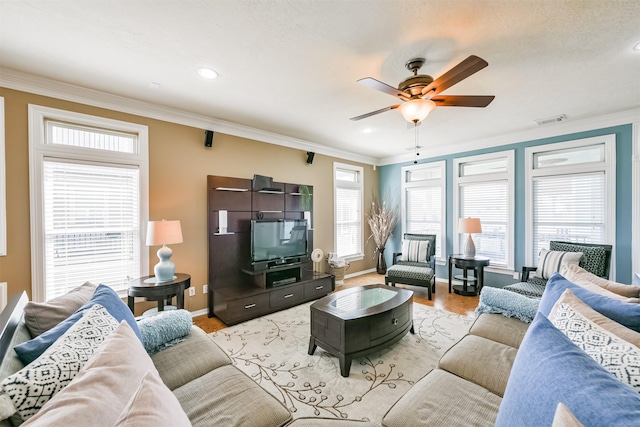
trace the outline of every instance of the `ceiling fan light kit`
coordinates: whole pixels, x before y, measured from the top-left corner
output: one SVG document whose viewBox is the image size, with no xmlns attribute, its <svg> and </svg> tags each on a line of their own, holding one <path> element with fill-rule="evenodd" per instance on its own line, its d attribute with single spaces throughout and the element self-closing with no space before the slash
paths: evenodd
<svg viewBox="0 0 640 427">
<path fill-rule="evenodd" d="M 398 110 L 404 118 L 406 120 L 409 122 L 416 123 L 423 121 L 427 117 L 429 113 L 435 109 L 436 105 L 433 101 L 426 99 L 413 99 L 415 100 L 408 101 L 402 104 L 398 107 Z"/>
</svg>

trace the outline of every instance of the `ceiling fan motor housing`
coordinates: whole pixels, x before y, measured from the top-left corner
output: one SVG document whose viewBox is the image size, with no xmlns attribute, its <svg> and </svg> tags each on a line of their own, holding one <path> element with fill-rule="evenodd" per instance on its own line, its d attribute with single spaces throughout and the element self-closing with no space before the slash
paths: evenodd
<svg viewBox="0 0 640 427">
<path fill-rule="evenodd" d="M 398 90 L 409 93 L 413 96 L 422 94 L 422 89 L 432 83 L 434 79 L 428 75 L 414 75 L 403 80 L 398 86 Z"/>
</svg>

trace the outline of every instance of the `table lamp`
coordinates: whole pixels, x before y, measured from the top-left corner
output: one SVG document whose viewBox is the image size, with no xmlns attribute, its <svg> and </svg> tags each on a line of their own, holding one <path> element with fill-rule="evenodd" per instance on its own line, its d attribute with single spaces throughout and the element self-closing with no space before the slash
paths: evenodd
<svg viewBox="0 0 640 427">
<path fill-rule="evenodd" d="M 474 243 L 471 236 L 472 233 L 482 233 L 481 223 L 479 218 L 459 218 L 459 223 L 458 228 L 460 233 L 468 233 L 468 237 L 465 244 L 464 253 L 464 258 L 474 258 L 476 254 L 475 244 Z"/>
<path fill-rule="evenodd" d="M 182 243 L 183 239 L 181 229 L 181 225 L 179 220 L 168 221 L 164 220 L 160 221 L 148 221 L 146 245 L 149 246 L 163 245 L 156 253 L 160 261 L 154 267 L 155 278 L 159 282 L 166 282 L 174 279 L 175 265 L 170 259 L 172 255 L 172 250 L 165 245 L 169 244 Z"/>
</svg>

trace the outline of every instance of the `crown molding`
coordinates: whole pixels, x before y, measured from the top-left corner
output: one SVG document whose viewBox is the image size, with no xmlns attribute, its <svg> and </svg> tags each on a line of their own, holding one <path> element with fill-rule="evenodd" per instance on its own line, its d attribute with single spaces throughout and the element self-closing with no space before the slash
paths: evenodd
<svg viewBox="0 0 640 427">
<path fill-rule="evenodd" d="M 6 88 L 121 112 L 193 127 L 211 130 L 230 135 L 301 150 L 366 164 L 376 165 L 380 159 L 373 157 L 329 147 L 324 145 L 279 134 L 206 116 L 112 94 L 12 70 L 0 68 L 0 86 Z"/>
<path fill-rule="evenodd" d="M 640 121 L 640 107 L 614 113 L 572 121 L 571 120 L 505 134 L 466 142 L 458 144 L 447 144 L 443 146 L 429 148 L 429 157 L 422 157 L 422 160 L 447 155 L 472 151 L 485 147 L 497 147 L 517 143 L 565 135 L 615 126 L 634 123 Z M 392 156 L 379 159 L 378 166 L 414 161 L 414 154 L 404 154 L 400 156 Z"/>
</svg>

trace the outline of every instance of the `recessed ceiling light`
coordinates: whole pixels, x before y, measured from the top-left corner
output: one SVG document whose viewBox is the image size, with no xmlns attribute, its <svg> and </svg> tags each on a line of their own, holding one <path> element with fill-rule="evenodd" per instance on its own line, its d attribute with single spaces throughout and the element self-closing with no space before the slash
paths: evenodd
<svg viewBox="0 0 640 427">
<path fill-rule="evenodd" d="M 214 79 L 218 77 L 218 73 L 212 69 L 202 67 L 204 68 L 199 68 L 197 71 L 200 76 L 204 78 L 210 79 Z"/>
<path fill-rule="evenodd" d="M 364 133 L 372 133 L 373 131 L 374 130 L 370 128 L 366 128 L 361 131 Z"/>
<path fill-rule="evenodd" d="M 635 46 L 634 44 L 633 50 L 636 51 L 640 51 L 640 42 L 638 42 Z"/>
</svg>

